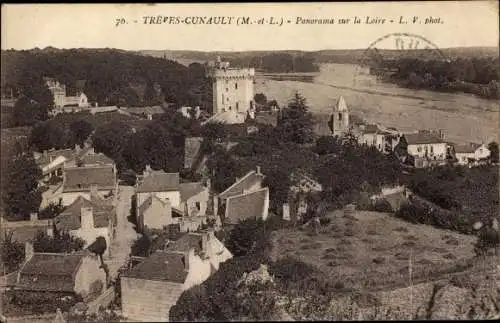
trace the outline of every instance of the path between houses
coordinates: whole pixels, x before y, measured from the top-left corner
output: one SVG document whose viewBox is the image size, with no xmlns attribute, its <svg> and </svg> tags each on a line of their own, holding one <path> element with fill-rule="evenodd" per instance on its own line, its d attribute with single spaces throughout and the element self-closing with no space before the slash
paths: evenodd
<svg viewBox="0 0 500 323">
<path fill-rule="evenodd" d="M 116 231 L 116 236 L 111 246 L 111 257 L 106 260 L 110 271 L 111 278 L 115 278 L 118 272 L 118 269 L 124 264 L 130 253 L 131 247 L 137 237 L 137 234 L 132 223 L 129 222 L 127 218 L 130 214 L 131 198 L 134 193 L 134 188 L 131 186 L 119 186 L 119 191 L 116 203 L 117 220 Z"/>
</svg>

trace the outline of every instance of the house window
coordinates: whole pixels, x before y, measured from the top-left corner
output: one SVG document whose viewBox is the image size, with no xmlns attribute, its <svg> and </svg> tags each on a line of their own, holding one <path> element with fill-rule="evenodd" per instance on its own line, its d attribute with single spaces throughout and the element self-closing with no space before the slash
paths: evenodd
<svg viewBox="0 0 500 323">
<path fill-rule="evenodd" d="M 339 121 L 342 121 L 342 113 L 339 113 L 338 116 Z"/>
<path fill-rule="evenodd" d="M 433 146 L 430 146 L 430 150 L 431 154 L 435 151 L 433 151 Z"/>
<path fill-rule="evenodd" d="M 236 110 L 239 111 L 239 102 L 236 102 Z"/>
<path fill-rule="evenodd" d="M 417 152 L 421 152 L 422 150 L 421 146 L 417 146 Z"/>
<path fill-rule="evenodd" d="M 238 89 L 238 84 L 239 83 L 235 82 L 235 89 Z"/>
<path fill-rule="evenodd" d="M 201 207 L 201 206 L 200 202 L 196 202 L 195 204 L 198 211 L 200 211 Z"/>
</svg>

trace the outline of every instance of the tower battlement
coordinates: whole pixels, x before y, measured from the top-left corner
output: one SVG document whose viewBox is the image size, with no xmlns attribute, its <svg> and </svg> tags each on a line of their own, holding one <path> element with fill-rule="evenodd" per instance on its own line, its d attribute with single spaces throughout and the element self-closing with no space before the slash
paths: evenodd
<svg viewBox="0 0 500 323">
<path fill-rule="evenodd" d="M 225 69 L 221 68 L 212 68 L 214 69 L 210 69 L 207 73 L 207 76 L 212 78 L 229 79 L 238 79 L 253 78 L 255 75 L 255 69 L 253 68 L 240 68 L 242 69 L 236 68 Z"/>
</svg>

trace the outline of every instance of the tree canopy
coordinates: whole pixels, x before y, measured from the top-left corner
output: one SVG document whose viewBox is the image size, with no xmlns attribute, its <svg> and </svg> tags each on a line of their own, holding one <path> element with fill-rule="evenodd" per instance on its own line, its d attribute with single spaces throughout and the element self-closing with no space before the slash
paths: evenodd
<svg viewBox="0 0 500 323">
<path fill-rule="evenodd" d="M 5 180 L 7 181 L 3 184 L 2 197 L 5 208 L 6 218 L 13 220 L 22 220 L 29 219 L 31 212 L 38 212 L 39 207 L 42 200 L 41 192 L 38 186 L 39 181 L 42 177 L 42 172 L 36 164 L 32 156 L 27 154 L 16 157 L 9 161 L 5 171 L 6 173 Z"/>
</svg>

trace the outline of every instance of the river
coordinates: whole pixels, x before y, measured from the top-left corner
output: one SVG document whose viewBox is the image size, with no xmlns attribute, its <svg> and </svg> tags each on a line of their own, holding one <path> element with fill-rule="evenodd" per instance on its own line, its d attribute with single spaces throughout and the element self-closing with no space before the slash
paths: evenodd
<svg viewBox="0 0 500 323">
<path fill-rule="evenodd" d="M 352 114 L 356 115 L 369 122 L 382 124 L 389 127 L 395 127 L 402 131 L 411 131 L 419 129 L 444 129 L 448 140 L 459 143 L 471 142 L 483 142 L 487 143 L 493 140 L 499 141 L 499 135 L 500 109 L 498 100 L 486 100 L 467 94 L 455 94 L 434 92 L 425 90 L 412 90 L 381 82 L 370 76 L 358 66 L 346 64 L 322 64 L 319 73 L 276 74 L 257 74 L 255 85 L 255 93 L 264 93 L 269 100 L 274 99 L 282 106 L 298 91 L 306 98 L 311 110 L 314 114 L 329 114 L 336 101 L 340 96 L 344 96 Z"/>
</svg>

